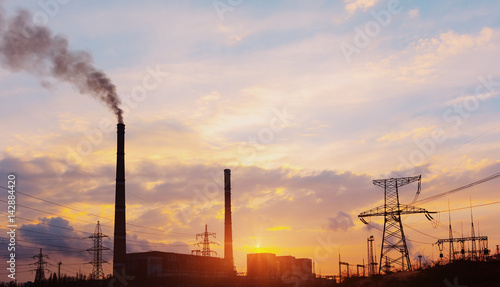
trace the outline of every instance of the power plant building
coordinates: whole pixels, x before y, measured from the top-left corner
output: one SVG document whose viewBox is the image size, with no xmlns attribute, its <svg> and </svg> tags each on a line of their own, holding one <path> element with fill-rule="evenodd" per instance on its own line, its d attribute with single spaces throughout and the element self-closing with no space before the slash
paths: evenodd
<svg viewBox="0 0 500 287">
<path fill-rule="evenodd" d="M 256 253 L 254 254 L 247 254 L 247 273 L 248 277 L 253 279 L 272 280 L 276 280 L 278 277 L 278 262 L 275 254 L 269 253 Z"/>
<path fill-rule="evenodd" d="M 228 266 L 224 259 L 217 257 L 203 256 L 156 251 L 132 253 L 127 254 L 127 274 L 135 277 L 140 280 L 157 279 L 166 282 L 185 282 L 191 280 L 216 279 L 224 278 L 228 276 L 228 270 L 232 270 L 232 266 Z"/>
<path fill-rule="evenodd" d="M 247 254 L 247 271 L 249 279 L 252 279 L 256 281 L 267 282 L 278 281 L 286 283 L 295 283 L 295 286 L 308 286 L 313 279 L 312 260 L 308 258 L 296 258 L 292 256 L 277 256 L 271 253 L 255 253 L 253 254 Z"/>
</svg>

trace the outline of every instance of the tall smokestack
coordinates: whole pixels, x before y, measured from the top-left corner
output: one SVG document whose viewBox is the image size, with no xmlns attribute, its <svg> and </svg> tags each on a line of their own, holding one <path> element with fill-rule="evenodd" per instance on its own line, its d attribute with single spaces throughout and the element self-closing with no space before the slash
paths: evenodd
<svg viewBox="0 0 500 287">
<path fill-rule="evenodd" d="M 125 177 L 124 146 L 125 126 L 122 122 L 117 125 L 117 153 L 116 176 L 115 210 L 114 233 L 113 263 L 113 274 L 115 275 L 122 274 L 125 267 L 126 259 L 126 224 L 125 217 L 126 219 L 125 206 Z"/>
<path fill-rule="evenodd" d="M 231 273 L 234 266 L 233 256 L 232 235 L 231 205 L 231 183 L 230 176 L 231 172 L 229 168 L 224 170 L 225 196 L 225 231 L 224 236 L 225 234 L 224 243 L 224 258 L 226 262 L 231 269 Z"/>
</svg>

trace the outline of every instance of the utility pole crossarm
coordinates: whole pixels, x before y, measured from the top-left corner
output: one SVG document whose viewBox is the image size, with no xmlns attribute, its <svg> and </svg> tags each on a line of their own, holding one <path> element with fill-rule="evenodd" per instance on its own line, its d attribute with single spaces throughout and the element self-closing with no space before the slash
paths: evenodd
<svg viewBox="0 0 500 287">
<path fill-rule="evenodd" d="M 409 184 L 413 182 L 420 181 L 421 179 L 421 175 L 417 176 L 409 177 L 398 178 L 384 179 L 373 180 L 373 184 L 378 186 L 384 188 L 387 186 L 396 186 L 401 187 L 401 186 Z"/>
<path fill-rule="evenodd" d="M 387 213 L 388 214 L 392 214 L 390 213 L 405 215 L 405 214 L 426 213 L 424 214 L 437 213 L 435 212 L 431 212 L 426 210 L 426 209 L 418 207 L 411 205 L 399 205 L 399 210 L 396 208 L 393 209 L 388 207 L 386 212 L 386 208 L 384 206 L 380 206 L 361 213 L 357 216 L 360 218 L 364 217 L 379 216 L 383 216 Z"/>
<path fill-rule="evenodd" d="M 485 236 L 474 236 L 476 237 L 471 237 L 453 238 L 440 239 L 435 243 L 439 245 L 440 244 L 451 242 L 457 242 L 474 241 L 487 241 L 489 237 Z"/>
</svg>

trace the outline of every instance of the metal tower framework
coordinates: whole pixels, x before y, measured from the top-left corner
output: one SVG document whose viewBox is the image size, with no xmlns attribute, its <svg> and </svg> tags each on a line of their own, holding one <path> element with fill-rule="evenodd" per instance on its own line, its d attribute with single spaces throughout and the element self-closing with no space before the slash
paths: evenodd
<svg viewBox="0 0 500 287">
<path fill-rule="evenodd" d="M 96 280 L 100 280 L 104 279 L 103 263 L 109 263 L 103 260 L 102 256 L 104 251 L 111 250 L 107 247 L 103 246 L 102 239 L 109 236 L 103 234 L 101 228 L 100 223 L 98 220 L 95 230 L 94 234 L 93 234 L 87 238 L 92 239 L 93 243 L 93 247 L 85 250 L 93 254 L 93 260 L 88 263 L 93 264 L 93 269 L 90 278 Z"/>
<path fill-rule="evenodd" d="M 343 282 L 342 281 L 342 267 L 340 266 L 345 265 L 346 267 L 346 277 L 344 278 L 348 278 L 350 277 L 349 273 L 350 265 L 349 263 L 340 261 L 340 254 L 339 257 L 339 283 Z"/>
<path fill-rule="evenodd" d="M 466 260 L 475 260 L 482 261 L 487 260 L 490 254 L 490 250 L 488 248 L 488 236 L 476 236 L 475 233 L 474 222 L 472 210 L 472 201 L 470 201 L 471 209 L 471 237 L 465 237 L 455 238 L 453 237 L 451 221 L 451 215 L 449 212 L 449 238 L 445 239 L 439 239 L 436 243 L 440 252 L 440 257 L 443 261 L 443 251 L 445 243 L 449 243 L 449 259 L 448 257 L 450 263 L 458 259 Z M 455 246 L 457 246 L 452 243 L 459 243 L 461 249 L 457 251 Z M 466 246 L 472 248 L 467 250 L 466 251 Z"/>
<path fill-rule="evenodd" d="M 372 234 L 367 240 L 368 254 L 368 274 L 369 276 L 374 275 L 376 274 L 375 269 L 378 264 L 377 262 L 376 264 L 376 260 L 374 257 L 374 251 L 373 246 L 374 238 Z"/>
<path fill-rule="evenodd" d="M 398 190 L 403 186 L 414 182 L 418 182 L 418 188 L 415 200 L 420 192 L 421 186 L 421 176 L 373 180 L 373 184 L 384 189 L 384 205 L 361 213 L 358 216 L 363 223 L 368 224 L 364 217 L 379 216 L 384 216 L 384 226 L 380 260 L 379 269 L 379 273 L 383 272 L 386 273 L 396 270 L 401 270 L 403 271 L 412 269 L 402 223 L 401 219 L 401 215 L 420 213 L 424 213 L 430 221 L 432 218 L 429 213 L 436 213 L 434 212 L 429 212 L 425 209 L 409 205 L 400 204 Z"/>
<path fill-rule="evenodd" d="M 48 263 L 43 259 L 46 258 L 48 259 L 48 256 L 42 254 L 42 248 L 40 248 L 40 253 L 37 255 L 33 256 L 34 259 L 37 259 L 37 262 L 31 264 L 36 265 L 35 274 L 35 285 L 37 285 L 41 284 L 41 282 L 45 280 L 45 267 Z"/>
<path fill-rule="evenodd" d="M 463 260 L 467 259 L 470 260 L 475 260 L 482 261 L 486 260 L 490 253 L 490 251 L 488 248 L 488 236 L 474 236 L 472 237 L 451 238 L 443 239 L 439 239 L 436 243 L 440 251 L 440 258 L 443 258 L 443 247 L 444 243 L 449 243 L 449 262 L 455 261 L 459 256 Z M 472 250 L 466 250 L 465 246 L 468 242 L 472 243 Z M 456 250 L 456 249 L 452 243 L 460 243 L 460 250 Z M 479 244 L 480 248 L 476 248 L 476 242 Z"/>
<path fill-rule="evenodd" d="M 194 250 L 193 249 L 192 254 L 204 256 L 213 256 L 211 255 L 217 256 L 216 252 L 211 250 L 210 248 L 210 244 L 219 244 L 216 242 L 210 241 L 209 237 L 211 236 L 216 239 L 216 233 L 210 232 L 208 232 L 208 229 L 206 224 L 205 226 L 205 231 L 204 233 L 200 233 L 196 235 L 196 239 L 201 238 L 204 240 L 195 244 L 198 246 L 203 246 L 201 250 Z"/>
</svg>

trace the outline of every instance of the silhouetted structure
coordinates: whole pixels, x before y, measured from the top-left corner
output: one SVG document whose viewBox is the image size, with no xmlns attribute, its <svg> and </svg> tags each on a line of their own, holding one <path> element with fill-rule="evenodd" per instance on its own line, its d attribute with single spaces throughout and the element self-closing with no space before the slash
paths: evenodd
<svg viewBox="0 0 500 287">
<path fill-rule="evenodd" d="M 91 238 L 93 242 L 93 247 L 86 250 L 93 254 L 93 260 L 89 262 L 93 267 L 92 274 L 91 272 L 90 278 L 95 280 L 99 280 L 104 279 L 104 273 L 102 265 L 104 263 L 109 263 L 103 260 L 102 256 L 104 251 L 111 250 L 102 244 L 102 239 L 109 236 L 103 234 L 101 228 L 99 221 L 98 220 L 95 230 L 95 233 L 88 237 Z"/>
<path fill-rule="evenodd" d="M 134 278 L 134 282 L 166 282 L 178 284 L 181 286 L 186 286 L 188 282 L 199 283 L 209 280 L 221 279 L 227 277 L 227 267 L 223 258 L 208 256 L 201 256 L 168 252 L 152 251 L 147 252 L 133 253 L 127 254 L 127 275 Z"/>
<path fill-rule="evenodd" d="M 236 273 L 234 267 L 233 253 L 232 230 L 232 222 L 231 199 L 231 173 L 230 169 L 224 169 L 224 187 L 225 209 L 225 217 L 224 226 L 225 224 L 224 233 L 224 258 L 227 262 L 227 265 L 231 268 L 230 272 L 234 272 L 234 276 Z"/>
<path fill-rule="evenodd" d="M 472 209 L 472 203 L 471 205 L 471 236 L 467 237 L 454 238 L 453 235 L 451 221 L 451 214 L 449 214 L 449 238 L 445 239 L 439 239 L 436 243 L 440 252 L 440 258 L 443 259 L 443 249 L 444 243 L 449 243 L 449 263 L 453 262 L 458 258 L 465 260 L 477 260 L 481 261 L 489 258 L 490 251 L 488 248 L 488 236 L 475 236 L 475 232 L 473 216 Z M 454 243 L 458 243 L 460 247 L 460 250 L 456 251 Z M 471 243 L 467 245 L 467 251 L 466 248 L 466 243 Z"/>
<path fill-rule="evenodd" d="M 117 156 L 116 171 L 115 204 L 114 236 L 113 255 L 113 272 L 114 276 L 121 276 L 122 271 L 125 270 L 126 256 L 126 223 L 125 200 L 125 166 L 124 155 L 125 157 L 124 148 L 125 126 L 122 122 L 117 125 Z"/>
<path fill-rule="evenodd" d="M 443 256 L 443 247 L 444 243 L 449 243 L 450 249 L 448 250 L 450 255 L 450 262 L 454 261 L 457 254 L 461 259 L 478 260 L 485 260 L 488 258 L 490 251 L 488 248 L 488 236 L 472 236 L 470 237 L 463 237 L 457 238 L 439 239 L 436 243 L 440 251 L 440 258 L 444 257 Z M 460 247 L 458 251 L 454 249 L 454 245 L 451 243 L 459 243 Z M 466 243 L 471 243 L 472 248 L 466 250 Z M 478 250 L 476 247 L 476 241 L 480 247 Z"/>
<path fill-rule="evenodd" d="M 384 188 L 384 205 L 361 213 L 358 216 L 363 223 L 367 224 L 363 217 L 378 216 L 384 216 L 384 226 L 382 243 L 379 270 L 379 274 L 382 270 L 387 273 L 398 266 L 402 266 L 400 270 L 411 270 L 411 264 L 401 219 L 401 215 L 407 214 L 424 213 L 429 220 L 432 218 L 427 210 L 410 205 L 401 205 L 399 201 L 399 196 L 398 191 L 400 187 L 414 182 L 418 182 L 418 187 L 417 194 L 419 194 L 421 186 L 421 176 L 416 176 L 412 177 L 396 178 L 373 180 L 374 185 Z M 385 259 L 385 265 L 381 264 Z M 383 270 L 382 266 L 386 267 Z"/>
<path fill-rule="evenodd" d="M 35 286 L 37 286 L 41 284 L 41 282 L 45 280 L 45 266 L 49 263 L 45 262 L 44 258 L 45 258 L 49 259 L 47 255 L 43 255 L 42 250 L 42 248 L 40 248 L 40 254 L 33 256 L 33 258 L 38 260 L 34 263 L 32 263 L 36 266 L 35 273 L 35 281 L 34 279 Z"/>
<path fill-rule="evenodd" d="M 266 285 L 271 286 L 273 282 L 277 282 L 287 284 L 295 284 L 292 286 L 305 286 L 311 283 L 313 279 L 312 260 L 308 258 L 296 258 L 292 256 L 277 256 L 271 253 L 255 253 L 253 254 L 247 254 L 247 267 L 248 279 L 258 285 Z"/>
<path fill-rule="evenodd" d="M 62 263 L 60 260 L 58 263 L 58 269 L 57 282 L 60 283 L 61 281 L 61 274 L 60 272 Z"/>
<path fill-rule="evenodd" d="M 358 264 L 356 265 L 357 273 L 357 277 L 360 277 L 360 274 L 359 269 L 361 268 L 363 270 L 362 273 L 363 271 L 362 275 L 364 278 L 365 274 L 365 265 L 363 264 Z"/>
<path fill-rule="evenodd" d="M 368 275 L 370 276 L 376 274 L 376 265 L 378 265 L 375 258 L 374 257 L 374 251 L 373 246 L 374 238 L 372 234 L 367 240 L 368 254 Z"/>
<path fill-rule="evenodd" d="M 217 256 L 216 252 L 211 250 L 210 248 L 210 244 L 219 244 L 216 242 L 210 241 L 208 237 L 212 236 L 216 239 L 216 234 L 212 232 L 208 232 L 208 228 L 206 224 L 205 227 L 205 231 L 204 233 L 200 233 L 196 235 L 196 239 L 201 238 L 204 240 L 195 244 L 198 246 L 202 246 L 202 250 L 192 250 L 192 254 L 204 256 L 210 256 L 214 255 Z"/>
<path fill-rule="evenodd" d="M 216 252 L 211 250 L 210 244 L 216 243 L 209 240 L 212 235 L 215 239 L 216 234 L 209 232 L 206 224 L 205 227 L 205 232 L 197 234 L 197 239 L 201 237 L 203 239 L 198 245 L 203 249 L 191 251 L 197 255 L 155 251 L 126 254 L 126 271 L 127 276 L 135 277 L 134 282 L 148 282 L 152 284 L 168 283 L 174 286 L 209 286 L 207 282 L 215 284 L 215 282 L 225 282 L 231 284 L 241 279 L 236 277 L 236 271 L 234 267 L 232 241 L 231 212 L 231 196 L 230 173 L 230 169 L 224 169 L 225 229 L 224 258 L 212 257 Z"/>
<path fill-rule="evenodd" d="M 275 254 L 269 253 L 256 253 L 254 254 L 247 254 L 247 273 L 248 277 L 253 279 L 270 280 L 277 280 L 278 265 L 278 261 Z"/>
</svg>

